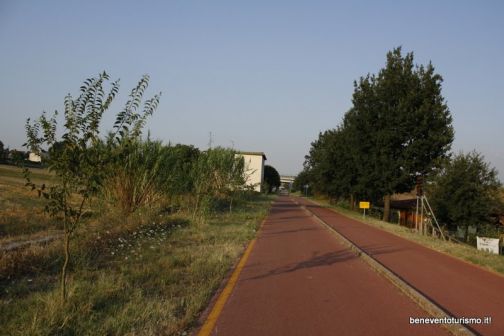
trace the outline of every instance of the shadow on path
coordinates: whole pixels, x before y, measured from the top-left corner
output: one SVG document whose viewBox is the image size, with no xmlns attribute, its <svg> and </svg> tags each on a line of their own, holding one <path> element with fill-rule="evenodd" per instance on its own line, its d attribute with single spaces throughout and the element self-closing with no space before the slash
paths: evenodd
<svg viewBox="0 0 504 336">
<path fill-rule="evenodd" d="M 316 251 L 313 255 L 312 258 L 298 263 L 289 264 L 272 270 L 264 274 L 244 279 L 245 281 L 249 280 L 253 280 L 265 278 L 282 274 L 295 272 L 299 270 L 319 267 L 326 266 L 330 266 L 334 264 L 339 262 L 343 262 L 351 260 L 358 258 L 354 253 L 347 249 L 339 251 L 333 252 L 329 252 L 318 256 Z"/>
</svg>

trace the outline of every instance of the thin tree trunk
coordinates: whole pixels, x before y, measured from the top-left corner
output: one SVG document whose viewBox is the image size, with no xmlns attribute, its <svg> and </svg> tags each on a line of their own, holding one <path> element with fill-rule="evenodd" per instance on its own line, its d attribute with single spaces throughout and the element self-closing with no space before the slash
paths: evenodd
<svg viewBox="0 0 504 336">
<path fill-rule="evenodd" d="M 388 194 L 384 196 L 384 206 L 383 221 L 389 222 L 390 220 L 390 194 Z"/>
<path fill-rule="evenodd" d="M 66 302 L 67 294 L 67 290 L 66 286 L 67 282 L 67 268 L 69 264 L 70 260 L 70 253 L 69 249 L 70 241 L 70 232 L 66 231 L 64 235 L 64 254 L 65 258 L 61 273 L 61 299 L 64 304 Z"/>
<path fill-rule="evenodd" d="M 355 209 L 355 197 L 353 193 L 351 194 L 350 195 L 350 207 L 352 211 Z"/>
</svg>

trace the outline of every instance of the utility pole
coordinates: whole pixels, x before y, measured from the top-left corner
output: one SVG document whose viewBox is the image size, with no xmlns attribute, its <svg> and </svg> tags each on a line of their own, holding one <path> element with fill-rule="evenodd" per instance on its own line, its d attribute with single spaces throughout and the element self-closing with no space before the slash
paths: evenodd
<svg viewBox="0 0 504 336">
<path fill-rule="evenodd" d="M 424 208 L 421 205 L 423 194 L 423 186 L 422 188 L 423 181 L 423 177 L 421 176 L 417 176 L 416 181 L 416 203 L 415 224 L 415 230 L 418 232 L 422 232 L 422 230 L 423 212 L 421 216 L 420 214 L 421 210 L 419 210 Z M 419 220 L 419 217 L 421 217 L 421 220 Z"/>
<path fill-rule="evenodd" d="M 209 137 L 208 148 L 211 149 L 213 144 L 213 136 L 211 130 L 209 133 Z"/>
</svg>

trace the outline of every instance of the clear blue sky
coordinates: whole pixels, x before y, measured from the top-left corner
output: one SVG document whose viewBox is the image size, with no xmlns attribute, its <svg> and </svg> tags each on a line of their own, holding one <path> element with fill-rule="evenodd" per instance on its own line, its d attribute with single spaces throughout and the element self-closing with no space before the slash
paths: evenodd
<svg viewBox="0 0 504 336">
<path fill-rule="evenodd" d="M 414 51 L 417 63 L 427 63 L 430 59 L 444 79 L 443 92 L 453 115 L 456 134 L 454 150 L 479 150 L 499 171 L 504 181 L 503 111 L 504 93 L 504 2 L 494 1 L 257 1 L 14 1 L 0 0 L 0 140 L 12 148 L 19 148 L 24 141 L 24 124 L 26 117 L 37 117 L 42 111 L 62 110 L 64 96 L 68 93 L 76 94 L 83 80 L 105 69 L 114 79 L 121 78 L 120 96 L 103 122 L 110 128 L 115 113 L 121 109 L 126 96 L 143 73 L 151 74 L 150 95 L 163 91 L 160 107 L 147 125 L 154 138 L 206 148 L 212 131 L 214 145 L 233 146 L 237 149 L 266 152 L 269 162 L 283 174 L 294 174 L 300 171 L 306 153 L 319 132 L 336 126 L 350 106 L 354 80 L 369 72 L 376 72 L 384 65 L 386 52 L 399 45 L 406 51 Z"/>
</svg>

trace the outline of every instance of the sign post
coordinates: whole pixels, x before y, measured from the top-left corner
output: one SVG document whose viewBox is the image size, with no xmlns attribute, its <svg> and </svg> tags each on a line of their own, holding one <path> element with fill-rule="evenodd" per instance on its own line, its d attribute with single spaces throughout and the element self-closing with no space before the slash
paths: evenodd
<svg viewBox="0 0 504 336">
<path fill-rule="evenodd" d="M 360 202 L 359 203 L 359 208 L 363 209 L 363 217 L 365 220 L 366 214 L 366 209 L 369 209 L 370 207 L 370 202 L 362 201 Z"/>
</svg>

